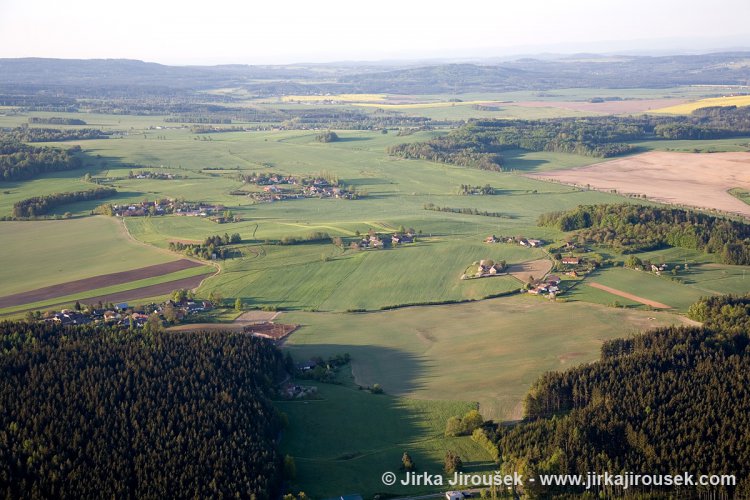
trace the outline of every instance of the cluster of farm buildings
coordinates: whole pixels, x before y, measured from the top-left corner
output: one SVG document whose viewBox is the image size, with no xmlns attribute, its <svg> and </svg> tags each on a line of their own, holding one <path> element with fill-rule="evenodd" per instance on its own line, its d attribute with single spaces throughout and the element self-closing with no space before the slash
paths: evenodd
<svg viewBox="0 0 750 500">
<path fill-rule="evenodd" d="M 309 198 L 315 197 L 324 198 L 355 199 L 359 196 L 352 190 L 341 187 L 338 182 L 329 180 L 322 177 L 309 177 L 300 178 L 278 174 L 253 174 L 243 178 L 244 182 L 262 186 L 262 193 L 250 193 L 249 196 L 258 201 L 279 201 L 284 199 Z M 295 190 L 281 189 L 280 185 L 298 186 Z"/>
<path fill-rule="evenodd" d="M 222 213 L 226 210 L 224 206 L 220 205 L 211 205 L 200 203 L 170 200 L 157 200 L 155 201 L 143 201 L 139 203 L 129 204 L 118 204 L 112 205 L 113 215 L 123 217 L 128 217 L 152 215 L 165 215 L 170 214 L 182 216 L 209 217 Z"/>
<path fill-rule="evenodd" d="M 531 239 L 523 237 L 515 236 L 517 237 L 498 237 L 494 235 L 490 235 L 483 241 L 486 243 L 501 243 L 518 244 L 526 247 L 535 248 L 543 246 L 546 243 L 542 240 L 536 239 Z"/>
<path fill-rule="evenodd" d="M 357 248 L 362 250 L 371 249 L 380 249 L 392 246 L 396 246 L 402 244 L 413 243 L 415 239 L 415 235 L 410 231 L 403 233 L 394 233 L 389 240 L 387 237 L 383 237 L 377 234 L 373 233 L 366 235 L 359 241 L 355 241 L 351 243 L 352 248 Z"/>
</svg>

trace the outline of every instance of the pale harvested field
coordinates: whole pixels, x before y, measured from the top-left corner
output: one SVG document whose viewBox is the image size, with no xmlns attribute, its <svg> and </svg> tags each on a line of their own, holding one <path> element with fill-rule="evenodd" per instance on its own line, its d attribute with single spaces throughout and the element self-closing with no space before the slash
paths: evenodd
<svg viewBox="0 0 750 500">
<path fill-rule="evenodd" d="M 525 283 L 529 281 L 529 277 L 532 276 L 536 279 L 542 279 L 552 268 L 553 262 L 548 259 L 539 259 L 509 266 L 508 273 L 517 279 Z"/>
<path fill-rule="evenodd" d="M 750 217 L 750 206 L 729 194 L 726 190 L 736 187 L 750 190 L 750 152 L 705 153 L 647 152 L 643 154 L 617 159 L 583 167 L 528 176 L 540 179 L 554 180 L 564 183 L 606 191 L 615 190 L 622 194 L 642 194 L 655 201 L 672 204 L 681 204 L 701 208 L 714 209 Z"/>
<path fill-rule="evenodd" d="M 614 295 L 618 296 L 637 302 L 650 306 L 656 309 L 669 309 L 671 306 L 655 301 L 637 296 L 636 295 L 594 282 L 589 282 L 589 286 L 605 291 Z"/>
<path fill-rule="evenodd" d="M 585 101 L 521 101 L 501 104 L 501 106 L 542 107 L 551 107 L 586 112 L 596 112 L 604 114 L 625 114 L 642 113 L 685 103 L 688 100 L 682 99 L 631 99 L 633 100 L 611 101 L 607 101 L 600 103 L 593 103 Z"/>
</svg>

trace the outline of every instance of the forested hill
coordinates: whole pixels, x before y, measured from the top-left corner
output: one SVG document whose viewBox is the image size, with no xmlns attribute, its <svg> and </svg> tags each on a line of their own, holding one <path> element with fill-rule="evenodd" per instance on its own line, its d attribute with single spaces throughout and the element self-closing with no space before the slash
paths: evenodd
<svg viewBox="0 0 750 500">
<path fill-rule="evenodd" d="M 527 58 L 498 62 L 450 64 L 439 61 L 430 62 L 297 64 L 282 66 L 223 65 L 217 66 L 173 66 L 122 59 L 74 60 L 32 58 L 0 59 L 0 86 L 32 85 L 41 88 L 77 87 L 134 89 L 135 88 L 199 89 L 240 86 L 261 94 L 299 93 L 370 93 L 423 94 L 457 92 L 492 92 L 514 90 L 543 90 L 572 87 L 625 88 L 657 88 L 696 84 L 747 85 L 750 81 L 750 52 L 727 52 L 720 53 L 655 57 L 639 56 L 602 56 L 592 55 Z"/>
<path fill-rule="evenodd" d="M 198 334 L 148 333 L 125 330 L 0 322 L 0 495 L 4 498 L 164 498 L 273 497 L 279 492 L 279 458 L 274 445 L 280 429 L 279 416 L 267 398 L 274 379 L 284 373 L 281 355 L 271 343 L 246 335 L 211 332 Z"/>
<path fill-rule="evenodd" d="M 750 340 L 746 326 L 749 298 L 723 297 L 714 299 L 693 308 L 706 322 L 704 327 L 674 327 L 655 330 L 629 339 L 604 342 L 600 361 L 563 372 L 546 374 L 533 385 L 526 399 L 526 421 L 516 426 L 499 430 L 498 445 L 507 467 L 518 467 L 529 474 L 546 473 L 629 472 L 657 474 L 689 472 L 695 474 L 732 474 L 737 476 L 737 487 L 711 490 L 715 495 L 723 490 L 724 498 L 749 498 L 750 491 Z M 663 498 L 676 492 L 664 487 L 640 490 L 647 498 Z M 680 490 L 680 498 L 694 498 L 707 490 L 689 488 Z M 593 492 L 611 496 L 622 494 L 622 490 L 610 487 Z M 557 493 L 582 491 L 571 488 Z"/>
<path fill-rule="evenodd" d="M 603 204 L 599 205 L 583 205 L 565 212 L 555 212 L 542 215 L 538 221 L 541 226 L 552 226 L 564 231 L 578 230 L 577 237 L 580 242 L 615 248 L 625 253 L 641 252 L 669 246 L 687 248 L 718 255 L 722 263 L 744 265 L 750 264 L 750 224 L 724 217 L 718 217 L 691 210 L 676 209 L 627 204 Z"/>
</svg>

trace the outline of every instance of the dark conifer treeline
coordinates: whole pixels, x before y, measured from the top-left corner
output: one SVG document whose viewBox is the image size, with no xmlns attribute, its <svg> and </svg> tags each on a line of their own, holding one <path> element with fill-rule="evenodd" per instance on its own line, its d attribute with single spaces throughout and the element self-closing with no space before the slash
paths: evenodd
<svg viewBox="0 0 750 500">
<path fill-rule="evenodd" d="M 563 231 L 581 230 L 578 234 L 580 240 L 599 245 L 614 247 L 626 252 L 646 251 L 668 246 L 695 249 L 703 252 L 717 254 L 723 263 L 750 265 L 750 224 L 725 218 L 708 215 L 696 211 L 625 204 L 610 204 L 580 206 L 569 211 L 544 214 L 539 219 L 539 225 L 556 227 Z"/>
<path fill-rule="evenodd" d="M 53 208 L 62 205 L 75 202 L 106 198 L 118 194 L 115 188 L 100 188 L 81 191 L 62 193 L 57 193 L 29 198 L 14 203 L 12 213 L 13 218 L 20 218 L 35 217 L 46 213 Z"/>
<path fill-rule="evenodd" d="M 43 173 L 75 169 L 81 167 L 81 159 L 75 154 L 81 151 L 80 146 L 75 146 L 66 150 L 48 147 L 34 147 L 23 144 L 11 138 L 0 137 L 0 181 L 11 181 L 31 178 Z"/>
<path fill-rule="evenodd" d="M 278 350 L 269 342 L 246 335 L 214 332 L 197 334 L 145 333 L 124 330 L 0 322 L 0 493 L 4 498 L 194 498 L 243 497 L 271 498 L 278 492 L 280 460 L 274 444 L 281 426 L 277 413 L 267 398 L 274 379 L 283 374 L 283 360 Z"/>
<path fill-rule="evenodd" d="M 61 141 L 82 140 L 101 139 L 106 138 L 110 135 L 98 129 L 89 128 L 71 129 L 62 130 L 53 128 L 19 127 L 5 132 L 5 136 L 13 140 L 21 142 L 46 142 Z"/>
<path fill-rule="evenodd" d="M 709 299 L 706 327 L 674 327 L 655 330 L 632 338 L 604 342 L 600 361 L 563 372 L 546 374 L 533 385 L 526 399 L 526 420 L 517 426 L 498 429 L 498 447 L 507 464 L 524 469 L 527 474 L 552 473 L 584 474 L 588 472 L 678 474 L 684 471 L 695 474 L 731 474 L 737 477 L 737 487 L 722 489 L 728 497 L 747 498 L 750 492 L 750 354 L 746 311 L 744 316 L 726 315 L 721 303 L 738 299 Z M 680 490 L 683 498 L 692 498 L 705 489 L 690 487 Z M 610 486 L 593 492 L 616 496 L 624 492 Z M 662 497 L 670 488 L 662 487 L 640 491 Z M 582 491 L 571 489 L 545 490 L 545 494 Z M 750 297 L 744 297 L 744 312 Z M 711 488 L 715 493 L 723 488 Z"/>
</svg>

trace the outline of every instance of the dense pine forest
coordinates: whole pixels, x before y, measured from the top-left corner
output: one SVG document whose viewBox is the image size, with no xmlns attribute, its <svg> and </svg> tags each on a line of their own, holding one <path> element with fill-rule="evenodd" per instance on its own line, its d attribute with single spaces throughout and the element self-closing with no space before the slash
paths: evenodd
<svg viewBox="0 0 750 500">
<path fill-rule="evenodd" d="M 604 342 L 599 362 L 558 373 L 547 373 L 533 385 L 525 401 L 526 420 L 515 427 L 498 428 L 497 442 L 506 465 L 519 468 L 529 473 L 561 473 L 584 474 L 590 471 L 653 473 L 734 474 L 737 478 L 737 487 L 723 489 L 723 497 L 748 498 L 750 491 L 750 353 L 747 323 L 749 297 L 720 297 L 699 302 L 693 308 L 706 322 L 703 327 L 676 327 L 659 329 L 630 338 Z M 691 487 L 678 492 L 680 498 L 698 497 L 702 490 Z M 624 493 L 610 486 L 592 493 L 615 496 Z M 640 492 L 664 498 L 665 487 Z M 554 493 L 583 491 L 556 489 Z"/>
<path fill-rule="evenodd" d="M 28 179 L 43 173 L 73 169 L 81 167 L 81 159 L 75 154 L 81 151 L 80 146 L 75 146 L 66 150 L 48 147 L 35 147 L 26 145 L 11 137 L 0 135 L 0 181 L 10 181 Z"/>
<path fill-rule="evenodd" d="M 198 334 L 148 333 L 111 329 L 0 322 L 0 496 L 7 498 L 102 498 L 194 498 L 241 497 L 272 498 L 279 490 L 280 459 L 274 447 L 281 427 L 279 416 L 267 398 L 273 382 L 284 374 L 281 353 L 269 342 L 245 335 L 211 332 Z"/>
<path fill-rule="evenodd" d="M 648 116 L 632 117 L 609 116 L 605 117 L 565 118 L 542 120 L 473 120 L 464 126 L 446 135 L 423 142 L 397 145 L 388 149 L 391 155 L 407 158 L 436 161 L 489 170 L 500 170 L 503 165 L 501 151 L 515 149 L 569 153 L 587 156 L 607 158 L 637 151 L 637 147 L 629 142 L 650 139 L 714 139 L 750 135 L 750 106 L 741 107 L 729 106 L 698 109 L 689 116 L 671 117 Z"/>
<path fill-rule="evenodd" d="M 556 227 L 563 231 L 579 230 L 577 236 L 580 242 L 611 247 L 627 253 L 652 250 L 668 246 L 693 249 L 718 255 L 724 264 L 750 265 L 750 224 L 726 218 L 712 216 L 695 211 L 626 204 L 607 205 L 609 204 L 581 206 L 569 211 L 544 214 L 539 219 L 539 225 Z"/>
</svg>

